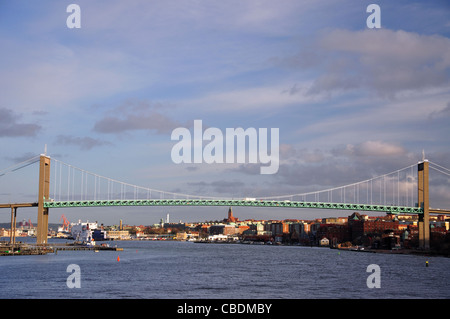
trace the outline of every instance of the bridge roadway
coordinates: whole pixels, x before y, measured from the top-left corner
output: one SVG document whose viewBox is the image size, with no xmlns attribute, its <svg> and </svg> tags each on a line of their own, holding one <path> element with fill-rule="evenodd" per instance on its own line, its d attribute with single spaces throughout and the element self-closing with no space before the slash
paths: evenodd
<svg viewBox="0 0 450 319">
<path fill-rule="evenodd" d="M 142 200 L 97 200 L 75 201 L 52 201 L 44 202 L 44 207 L 51 208 L 86 207 L 119 206 L 240 206 L 263 207 L 280 207 L 325 209 L 346 210 L 376 211 L 394 213 L 423 214 L 423 209 L 416 207 L 411 207 L 384 205 L 376 205 L 337 203 L 304 202 L 298 201 L 261 201 L 235 200 L 231 199 L 227 200 L 195 199 L 146 199 Z M 34 203 L 16 203 L 0 204 L 0 208 L 38 207 L 38 202 Z M 450 210 L 442 209 L 436 209 L 430 208 L 430 214 L 437 214 L 450 215 Z"/>
<path fill-rule="evenodd" d="M 367 211 L 376 211 L 397 214 L 401 213 L 414 214 L 422 214 L 423 210 L 418 207 L 412 207 L 388 205 L 378 205 L 339 203 L 307 202 L 303 201 L 286 201 L 264 200 L 248 200 L 226 199 L 137 199 L 133 200 L 94 200 L 72 201 L 48 201 L 44 202 L 44 207 L 49 208 L 89 207 L 122 206 L 239 206 L 256 207 L 301 208 L 327 209 L 342 210 Z"/>
<path fill-rule="evenodd" d="M 37 201 L 36 203 L 16 203 L 0 204 L 0 208 L 11 208 L 28 207 L 37 207 L 38 205 Z"/>
</svg>

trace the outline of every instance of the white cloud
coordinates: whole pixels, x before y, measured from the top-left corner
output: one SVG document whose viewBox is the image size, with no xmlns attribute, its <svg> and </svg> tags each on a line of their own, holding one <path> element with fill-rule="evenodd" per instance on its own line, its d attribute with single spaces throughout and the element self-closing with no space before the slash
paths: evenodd
<svg viewBox="0 0 450 319">
<path fill-rule="evenodd" d="M 338 88 L 342 89 L 360 87 L 374 90 L 382 96 L 394 97 L 399 92 L 413 90 L 422 90 L 439 87 L 447 88 L 450 83 L 450 39 L 436 35 L 421 35 L 416 33 L 403 31 L 394 31 L 386 29 L 374 30 L 367 30 L 361 31 L 335 30 L 323 36 L 319 41 L 319 47 L 329 52 L 330 56 L 329 64 L 326 68 L 327 73 L 319 77 L 315 90 L 332 90 Z M 326 81 L 331 77 L 340 78 L 342 81 Z M 335 62 L 343 63 L 343 68 L 336 68 Z"/>
<path fill-rule="evenodd" d="M 207 113 L 221 114 L 226 113 L 244 112 L 265 111 L 269 113 L 275 112 L 277 113 L 285 109 L 289 106 L 323 101 L 324 96 L 310 96 L 298 94 L 290 94 L 289 85 L 287 82 L 280 84 L 259 86 L 236 89 L 223 90 L 206 94 L 198 98 L 184 101 L 182 103 L 192 109 L 200 109 Z M 299 83 L 298 86 L 309 86 L 310 82 L 307 81 Z"/>
</svg>

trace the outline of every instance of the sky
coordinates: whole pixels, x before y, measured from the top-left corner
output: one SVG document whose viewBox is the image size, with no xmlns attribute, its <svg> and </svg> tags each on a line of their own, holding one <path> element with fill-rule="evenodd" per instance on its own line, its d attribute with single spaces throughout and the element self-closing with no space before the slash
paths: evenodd
<svg viewBox="0 0 450 319">
<path fill-rule="evenodd" d="M 130 0 L 48 1 L 0 0 L 0 170 L 45 152 L 51 157 L 92 172 L 132 184 L 173 192 L 235 198 L 283 195 L 330 188 L 356 182 L 391 172 L 419 162 L 425 151 L 426 159 L 450 169 L 450 3 L 444 0 L 416 1 L 284 0 L 280 1 Z M 225 134 L 227 128 L 279 129 L 279 169 L 273 174 L 260 174 L 261 162 L 175 163 L 171 155 L 177 141 L 172 139 L 172 132 L 179 127 L 193 131 L 195 120 L 201 120 L 204 128 L 216 128 Z M 193 222 L 226 218 L 228 207 L 124 207 L 110 208 L 56 209 L 50 212 L 50 222 L 59 222 L 63 213 L 70 221 L 87 220 L 108 224 L 153 224 L 170 213 L 171 221 Z M 37 195 L 37 164 L 0 177 L 0 202 L 32 201 Z M 240 219 L 320 218 L 330 215 L 347 216 L 352 212 L 236 208 L 233 213 Z M 450 208 L 450 179 L 431 174 L 431 203 L 433 207 Z M 380 9 L 380 28 L 369 28 L 367 7 L 374 2 Z M 66 8 L 73 3 L 80 7 L 80 28 L 69 28 L 67 19 L 74 13 Z M 17 219 L 37 220 L 36 209 L 22 209 Z M 9 222 L 9 213 L 6 209 L 0 216 L 0 221 Z"/>
</svg>

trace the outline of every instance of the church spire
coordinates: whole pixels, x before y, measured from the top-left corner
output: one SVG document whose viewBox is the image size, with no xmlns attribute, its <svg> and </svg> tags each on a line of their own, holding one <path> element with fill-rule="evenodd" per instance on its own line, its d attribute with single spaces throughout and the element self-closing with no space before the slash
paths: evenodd
<svg viewBox="0 0 450 319">
<path fill-rule="evenodd" d="M 230 207 L 228 211 L 228 217 L 227 221 L 230 222 L 235 222 L 236 220 L 236 219 L 233 215 L 232 209 L 230 205 Z"/>
</svg>

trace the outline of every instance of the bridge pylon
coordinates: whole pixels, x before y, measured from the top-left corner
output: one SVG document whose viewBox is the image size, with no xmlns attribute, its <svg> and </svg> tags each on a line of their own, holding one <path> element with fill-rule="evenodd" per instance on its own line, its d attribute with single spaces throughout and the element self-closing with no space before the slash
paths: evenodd
<svg viewBox="0 0 450 319">
<path fill-rule="evenodd" d="M 40 159 L 39 181 L 38 202 L 38 211 L 37 234 L 37 244 L 47 244 L 48 226 L 48 208 L 44 207 L 44 201 L 49 199 L 50 185 L 50 157 L 41 154 Z"/>
<path fill-rule="evenodd" d="M 423 213 L 419 215 L 418 230 L 419 228 L 419 247 L 426 250 L 430 250 L 430 235 L 429 212 L 429 161 L 424 159 L 423 161 L 418 163 L 418 203 L 420 208 L 421 206 Z"/>
</svg>

